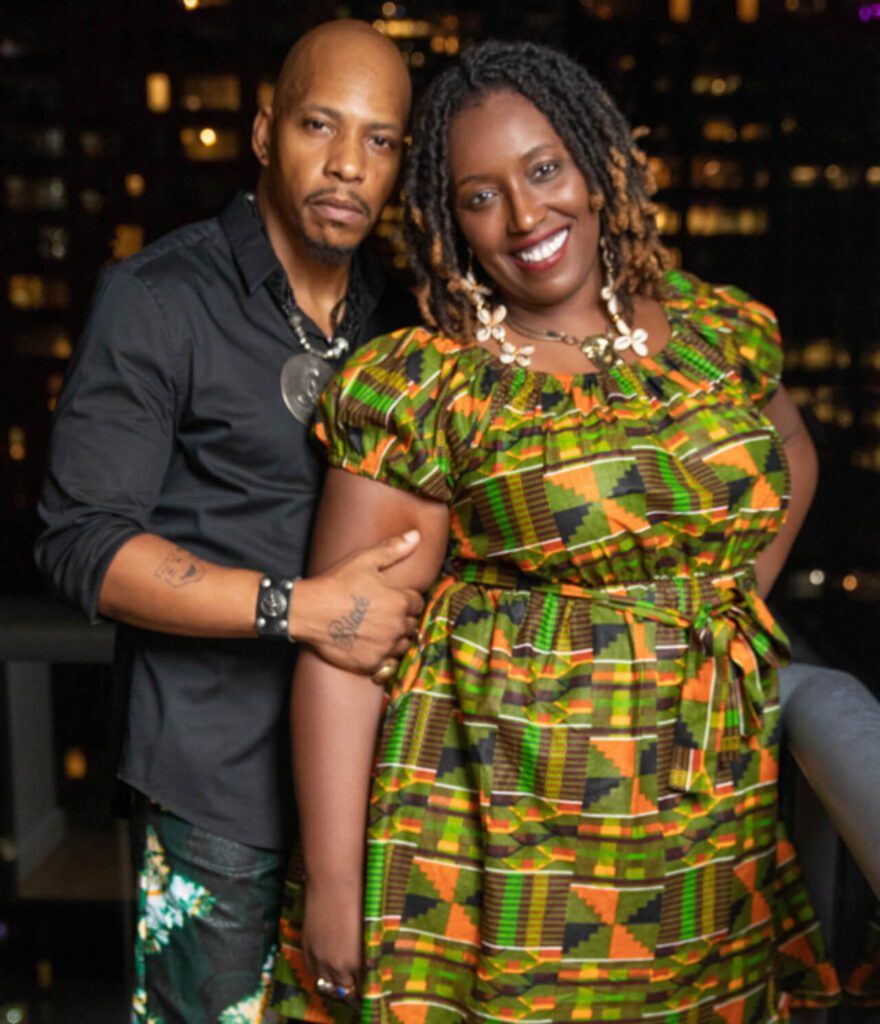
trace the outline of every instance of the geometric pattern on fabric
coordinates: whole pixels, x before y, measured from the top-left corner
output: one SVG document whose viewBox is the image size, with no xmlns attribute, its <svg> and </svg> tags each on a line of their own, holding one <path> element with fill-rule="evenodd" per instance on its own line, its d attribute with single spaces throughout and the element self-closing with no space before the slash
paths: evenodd
<svg viewBox="0 0 880 1024">
<path fill-rule="evenodd" d="M 671 339 L 661 353 L 623 366 L 567 377 L 499 363 L 483 348 L 416 328 L 377 339 L 358 352 L 323 397 L 317 430 L 332 465 L 450 505 L 449 570 L 430 591 L 417 639 L 390 687 L 375 763 L 367 839 L 363 1022 L 439 1024 L 470 1022 L 656 1021 L 665 1024 L 756 1024 L 785 1019 L 792 1001 L 832 1003 L 839 991 L 777 811 L 779 708 L 776 666 L 786 659 L 786 641 L 754 590 L 754 560 L 783 523 L 790 484 L 781 442 L 761 410 L 778 383 L 782 357 L 773 313 L 734 288 L 715 288 L 675 271 L 667 277 Z M 299 951 L 304 879 L 297 859 L 287 882 L 274 1001 L 281 1015 L 315 1021 L 348 1021 L 352 1011 L 317 997 Z"/>
</svg>

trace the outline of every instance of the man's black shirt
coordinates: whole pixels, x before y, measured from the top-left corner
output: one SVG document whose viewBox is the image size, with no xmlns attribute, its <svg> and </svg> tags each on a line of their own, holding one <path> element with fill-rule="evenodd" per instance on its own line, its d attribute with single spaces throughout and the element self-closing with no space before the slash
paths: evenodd
<svg viewBox="0 0 880 1024">
<path fill-rule="evenodd" d="M 95 619 L 99 593 L 107 568 L 120 546 L 140 532 L 152 532 L 207 560 L 292 577 L 301 575 L 323 470 L 319 452 L 284 404 L 280 386 L 281 365 L 301 348 L 269 287 L 282 269 L 258 220 L 241 193 L 219 217 L 174 231 L 103 274 L 56 411 L 48 470 L 39 509 L 45 527 L 35 549 L 38 563 L 57 591 Z M 216 833 L 257 847 L 282 848 L 286 842 L 292 805 L 289 783 L 287 700 L 294 648 L 282 641 L 193 639 L 119 626 L 115 673 L 128 690 L 128 709 L 119 770 L 120 779 L 182 817 Z M 382 284 L 375 260 L 360 258 L 351 276 L 350 310 L 339 329 L 356 345 L 385 330 L 404 325 L 401 310 L 379 302 Z M 326 345 L 318 328 L 304 316 L 304 327 L 315 349 Z"/>
</svg>

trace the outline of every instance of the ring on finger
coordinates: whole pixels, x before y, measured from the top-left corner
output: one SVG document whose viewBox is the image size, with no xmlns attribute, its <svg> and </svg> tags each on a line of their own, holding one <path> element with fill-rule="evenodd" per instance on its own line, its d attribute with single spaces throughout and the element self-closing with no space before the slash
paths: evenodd
<svg viewBox="0 0 880 1024">
<path fill-rule="evenodd" d="M 382 662 L 378 669 L 373 674 L 371 678 L 374 683 L 378 685 L 383 685 L 393 677 L 397 672 L 400 663 L 398 659 L 394 658 L 385 658 Z"/>
<path fill-rule="evenodd" d="M 315 984 L 316 991 L 321 995 L 340 999 L 346 999 L 352 994 L 353 990 L 352 986 L 347 987 L 342 985 L 336 985 L 331 981 L 323 977 L 317 977 Z"/>
</svg>

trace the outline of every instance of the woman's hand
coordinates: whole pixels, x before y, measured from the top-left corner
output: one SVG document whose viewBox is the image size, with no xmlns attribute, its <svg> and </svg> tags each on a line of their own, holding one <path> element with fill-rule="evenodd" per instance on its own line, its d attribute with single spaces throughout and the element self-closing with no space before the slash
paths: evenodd
<svg viewBox="0 0 880 1024">
<path fill-rule="evenodd" d="M 307 969 L 318 979 L 323 979 L 348 991 L 348 996 L 336 996 L 353 1005 L 359 1001 L 361 993 L 363 948 L 362 941 L 362 894 L 360 882 L 353 884 L 317 882 L 309 881 L 306 886 L 303 928 L 303 953 Z M 319 994 L 325 997 L 335 998 L 318 989 Z"/>
</svg>

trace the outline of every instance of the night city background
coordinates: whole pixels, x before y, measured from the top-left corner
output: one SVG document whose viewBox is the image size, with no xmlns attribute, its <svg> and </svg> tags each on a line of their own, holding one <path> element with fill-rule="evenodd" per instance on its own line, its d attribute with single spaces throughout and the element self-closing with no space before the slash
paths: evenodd
<svg viewBox="0 0 880 1024">
<path fill-rule="evenodd" d="M 5 8 L 0 30 L 0 213 L 3 243 L 0 252 L 0 630 L 24 610 L 49 607 L 31 559 L 36 503 L 53 409 L 102 264 L 125 258 L 176 226 L 218 213 L 235 191 L 256 181 L 249 131 L 257 102 L 271 96 L 273 75 L 301 31 L 331 17 L 354 16 L 374 22 L 403 51 L 418 89 L 461 50 L 487 36 L 541 40 L 561 47 L 584 62 L 619 101 L 632 124 L 651 128 L 645 143 L 659 187 L 660 226 L 678 264 L 712 282 L 737 284 L 778 311 L 786 347 L 785 382 L 809 423 L 821 460 L 820 493 L 772 602 L 804 657 L 850 671 L 880 695 L 880 669 L 875 651 L 880 591 L 880 259 L 880 5 L 858 0 L 539 0 L 333 2 L 310 0 L 85 0 L 72 6 L 35 0 Z M 0 1022 L 123 1021 L 128 917 L 122 837 L 107 811 L 112 696 L 107 666 L 72 665 L 50 645 L 42 659 L 53 664 L 47 690 L 51 697 L 49 770 L 64 824 L 62 848 L 27 875 L 0 875 Z M 390 271 L 406 279 L 399 207 L 391 203 L 377 228 Z M 0 797 L 12 770 L 2 747 L 9 717 L 0 714 Z M 0 864 L 11 815 L 0 807 Z"/>
</svg>

